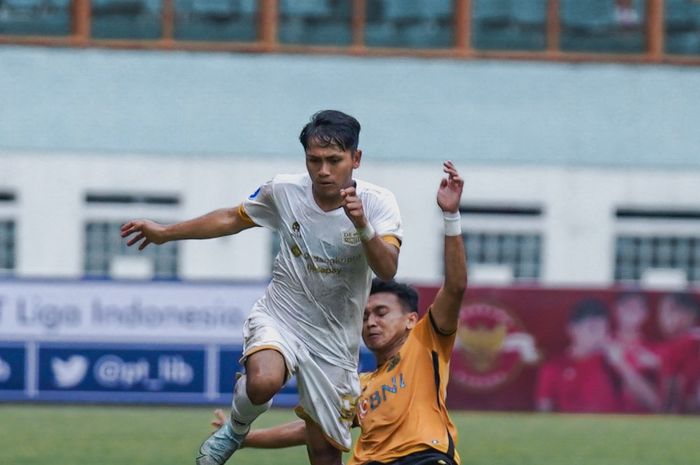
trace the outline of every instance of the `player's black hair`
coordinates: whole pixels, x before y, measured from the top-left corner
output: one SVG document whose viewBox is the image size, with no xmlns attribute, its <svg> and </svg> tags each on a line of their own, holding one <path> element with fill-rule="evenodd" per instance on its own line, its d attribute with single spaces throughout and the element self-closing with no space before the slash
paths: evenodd
<svg viewBox="0 0 700 465">
<path fill-rule="evenodd" d="M 569 322 L 575 324 L 589 318 L 602 318 L 609 319 L 609 316 L 607 308 L 604 303 L 597 299 L 594 299 L 584 299 L 576 304 L 569 318 Z"/>
<path fill-rule="evenodd" d="M 670 298 L 678 308 L 686 312 L 694 314 L 696 318 L 700 318 L 700 306 L 695 298 L 692 294 L 685 292 L 676 292 L 669 295 L 668 298 Z"/>
<path fill-rule="evenodd" d="M 359 141 L 360 123 L 353 117 L 342 112 L 334 110 L 323 110 L 314 114 L 302 130 L 299 139 L 304 148 L 307 149 L 311 142 L 324 147 L 334 145 L 345 151 L 349 150 L 353 151 L 357 150 Z"/>
<path fill-rule="evenodd" d="M 391 293 L 397 296 L 406 311 L 413 312 L 418 312 L 418 295 L 417 291 L 408 285 L 399 283 L 393 280 L 389 281 L 384 281 L 376 277 L 372 282 L 370 293 L 369 295 L 382 292 Z"/>
</svg>

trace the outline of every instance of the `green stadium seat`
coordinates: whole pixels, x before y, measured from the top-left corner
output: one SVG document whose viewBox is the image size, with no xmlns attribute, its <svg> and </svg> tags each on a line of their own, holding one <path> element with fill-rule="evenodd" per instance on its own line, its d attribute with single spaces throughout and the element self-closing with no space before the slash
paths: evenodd
<svg viewBox="0 0 700 465">
<path fill-rule="evenodd" d="M 591 0 L 584 2 L 576 0 L 562 0 L 560 12 L 562 26 L 561 43 L 562 49 L 566 51 L 575 51 L 603 53 L 643 53 L 645 46 L 643 27 L 646 12 L 644 0 L 633 0 L 634 14 L 630 17 L 623 16 L 616 8 L 616 3 L 611 0 Z"/>
<path fill-rule="evenodd" d="M 474 0 L 473 5 L 472 20 L 479 25 L 505 25 L 510 21 L 511 13 L 511 0 Z"/>
<path fill-rule="evenodd" d="M 224 18 L 233 16 L 235 12 L 233 4 L 230 0 L 192 0 L 191 11 L 195 14 L 215 18 Z"/>
<path fill-rule="evenodd" d="M 681 31 L 682 32 L 691 30 L 695 28 L 695 22 L 694 7 L 696 3 L 692 0 L 666 0 L 665 4 L 664 15 L 666 31 L 671 32 Z"/>
<path fill-rule="evenodd" d="M 34 35 L 53 36 L 68 35 L 70 31 L 70 18 L 68 8 L 50 4 L 43 0 L 5 0 L 0 2 L 0 35 Z"/>
<path fill-rule="evenodd" d="M 528 26 L 535 26 L 539 27 L 545 25 L 547 18 L 547 0 L 520 0 L 511 3 L 510 14 L 512 19 L 516 24 Z"/>
<path fill-rule="evenodd" d="M 611 0 L 561 0 L 560 7 L 560 16 L 562 24 L 565 28 L 587 31 L 591 31 L 614 27 L 615 23 L 615 2 Z"/>
<path fill-rule="evenodd" d="M 327 17 L 331 15 L 331 10 L 327 0 L 306 0 L 302 1 L 294 0 L 280 0 L 279 5 L 280 14 L 284 16 L 301 17 Z"/>
<path fill-rule="evenodd" d="M 400 35 L 400 41 L 403 46 L 414 48 L 448 48 L 453 47 L 454 41 L 452 30 L 444 27 L 440 27 L 436 22 L 423 22 L 415 24 L 411 24 L 401 28 Z"/>
<path fill-rule="evenodd" d="M 420 0 L 385 0 L 384 18 L 389 21 L 393 22 L 420 21 L 423 17 L 424 13 L 423 2 Z"/>
</svg>

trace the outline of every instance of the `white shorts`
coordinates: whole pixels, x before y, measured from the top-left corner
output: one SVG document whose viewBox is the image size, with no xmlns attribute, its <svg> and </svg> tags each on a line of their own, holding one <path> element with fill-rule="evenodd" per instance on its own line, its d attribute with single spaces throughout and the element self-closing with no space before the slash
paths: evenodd
<svg viewBox="0 0 700 465">
<path fill-rule="evenodd" d="M 244 325 L 244 345 L 242 364 L 246 357 L 260 350 L 269 349 L 277 350 L 284 358 L 287 369 L 287 378 L 296 375 L 300 401 L 296 411 L 301 418 L 312 420 L 319 425 L 329 441 L 338 449 L 345 451 L 350 450 L 352 439 L 350 431 L 355 414 L 355 406 L 360 393 L 360 384 L 357 372 L 333 365 L 309 352 L 308 348 L 291 332 L 279 326 L 273 317 L 267 314 L 262 307 L 256 304 Z"/>
</svg>

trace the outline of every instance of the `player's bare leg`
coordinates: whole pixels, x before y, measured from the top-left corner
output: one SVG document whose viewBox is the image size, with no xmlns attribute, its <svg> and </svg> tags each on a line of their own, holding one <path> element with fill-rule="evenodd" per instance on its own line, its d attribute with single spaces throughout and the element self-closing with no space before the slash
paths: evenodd
<svg viewBox="0 0 700 465">
<path fill-rule="evenodd" d="M 274 395 L 281 389 L 284 384 L 286 376 L 286 367 L 284 358 L 278 351 L 271 349 L 266 349 L 251 354 L 246 360 L 246 392 L 248 397 L 253 404 L 258 405 L 264 404 L 271 400 Z"/>
<path fill-rule="evenodd" d="M 342 458 L 341 451 L 336 448 L 327 440 L 320 427 L 314 422 L 310 420 L 306 420 L 306 429 L 307 451 L 311 465 L 342 465 Z"/>
<path fill-rule="evenodd" d="M 250 355 L 246 360 L 246 374 L 237 380 L 235 388 L 230 418 L 201 445 L 196 461 L 197 465 L 223 465 L 235 451 L 240 448 L 250 428 L 250 424 L 262 413 L 270 407 L 272 398 L 283 386 L 286 376 L 286 365 L 283 357 L 278 351 L 266 349 Z"/>
</svg>

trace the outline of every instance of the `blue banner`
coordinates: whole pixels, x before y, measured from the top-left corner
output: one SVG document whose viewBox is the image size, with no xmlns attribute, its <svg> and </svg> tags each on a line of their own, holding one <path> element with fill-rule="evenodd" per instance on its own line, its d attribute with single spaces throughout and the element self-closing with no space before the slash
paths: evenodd
<svg viewBox="0 0 700 465">
<path fill-rule="evenodd" d="M 26 389 L 25 382 L 26 351 L 23 345 L 17 344 L 0 346 L 0 391 L 22 391 Z"/>
<path fill-rule="evenodd" d="M 202 397 L 205 389 L 205 348 L 196 348 L 157 346 L 149 347 L 145 346 L 113 345 L 95 346 L 58 344 L 54 345 L 40 345 L 38 367 L 38 389 L 40 393 L 53 392 L 109 393 L 121 396 L 131 393 L 144 394 L 157 394 L 162 401 L 168 398 L 160 394 L 175 393 L 191 393 Z"/>
</svg>

